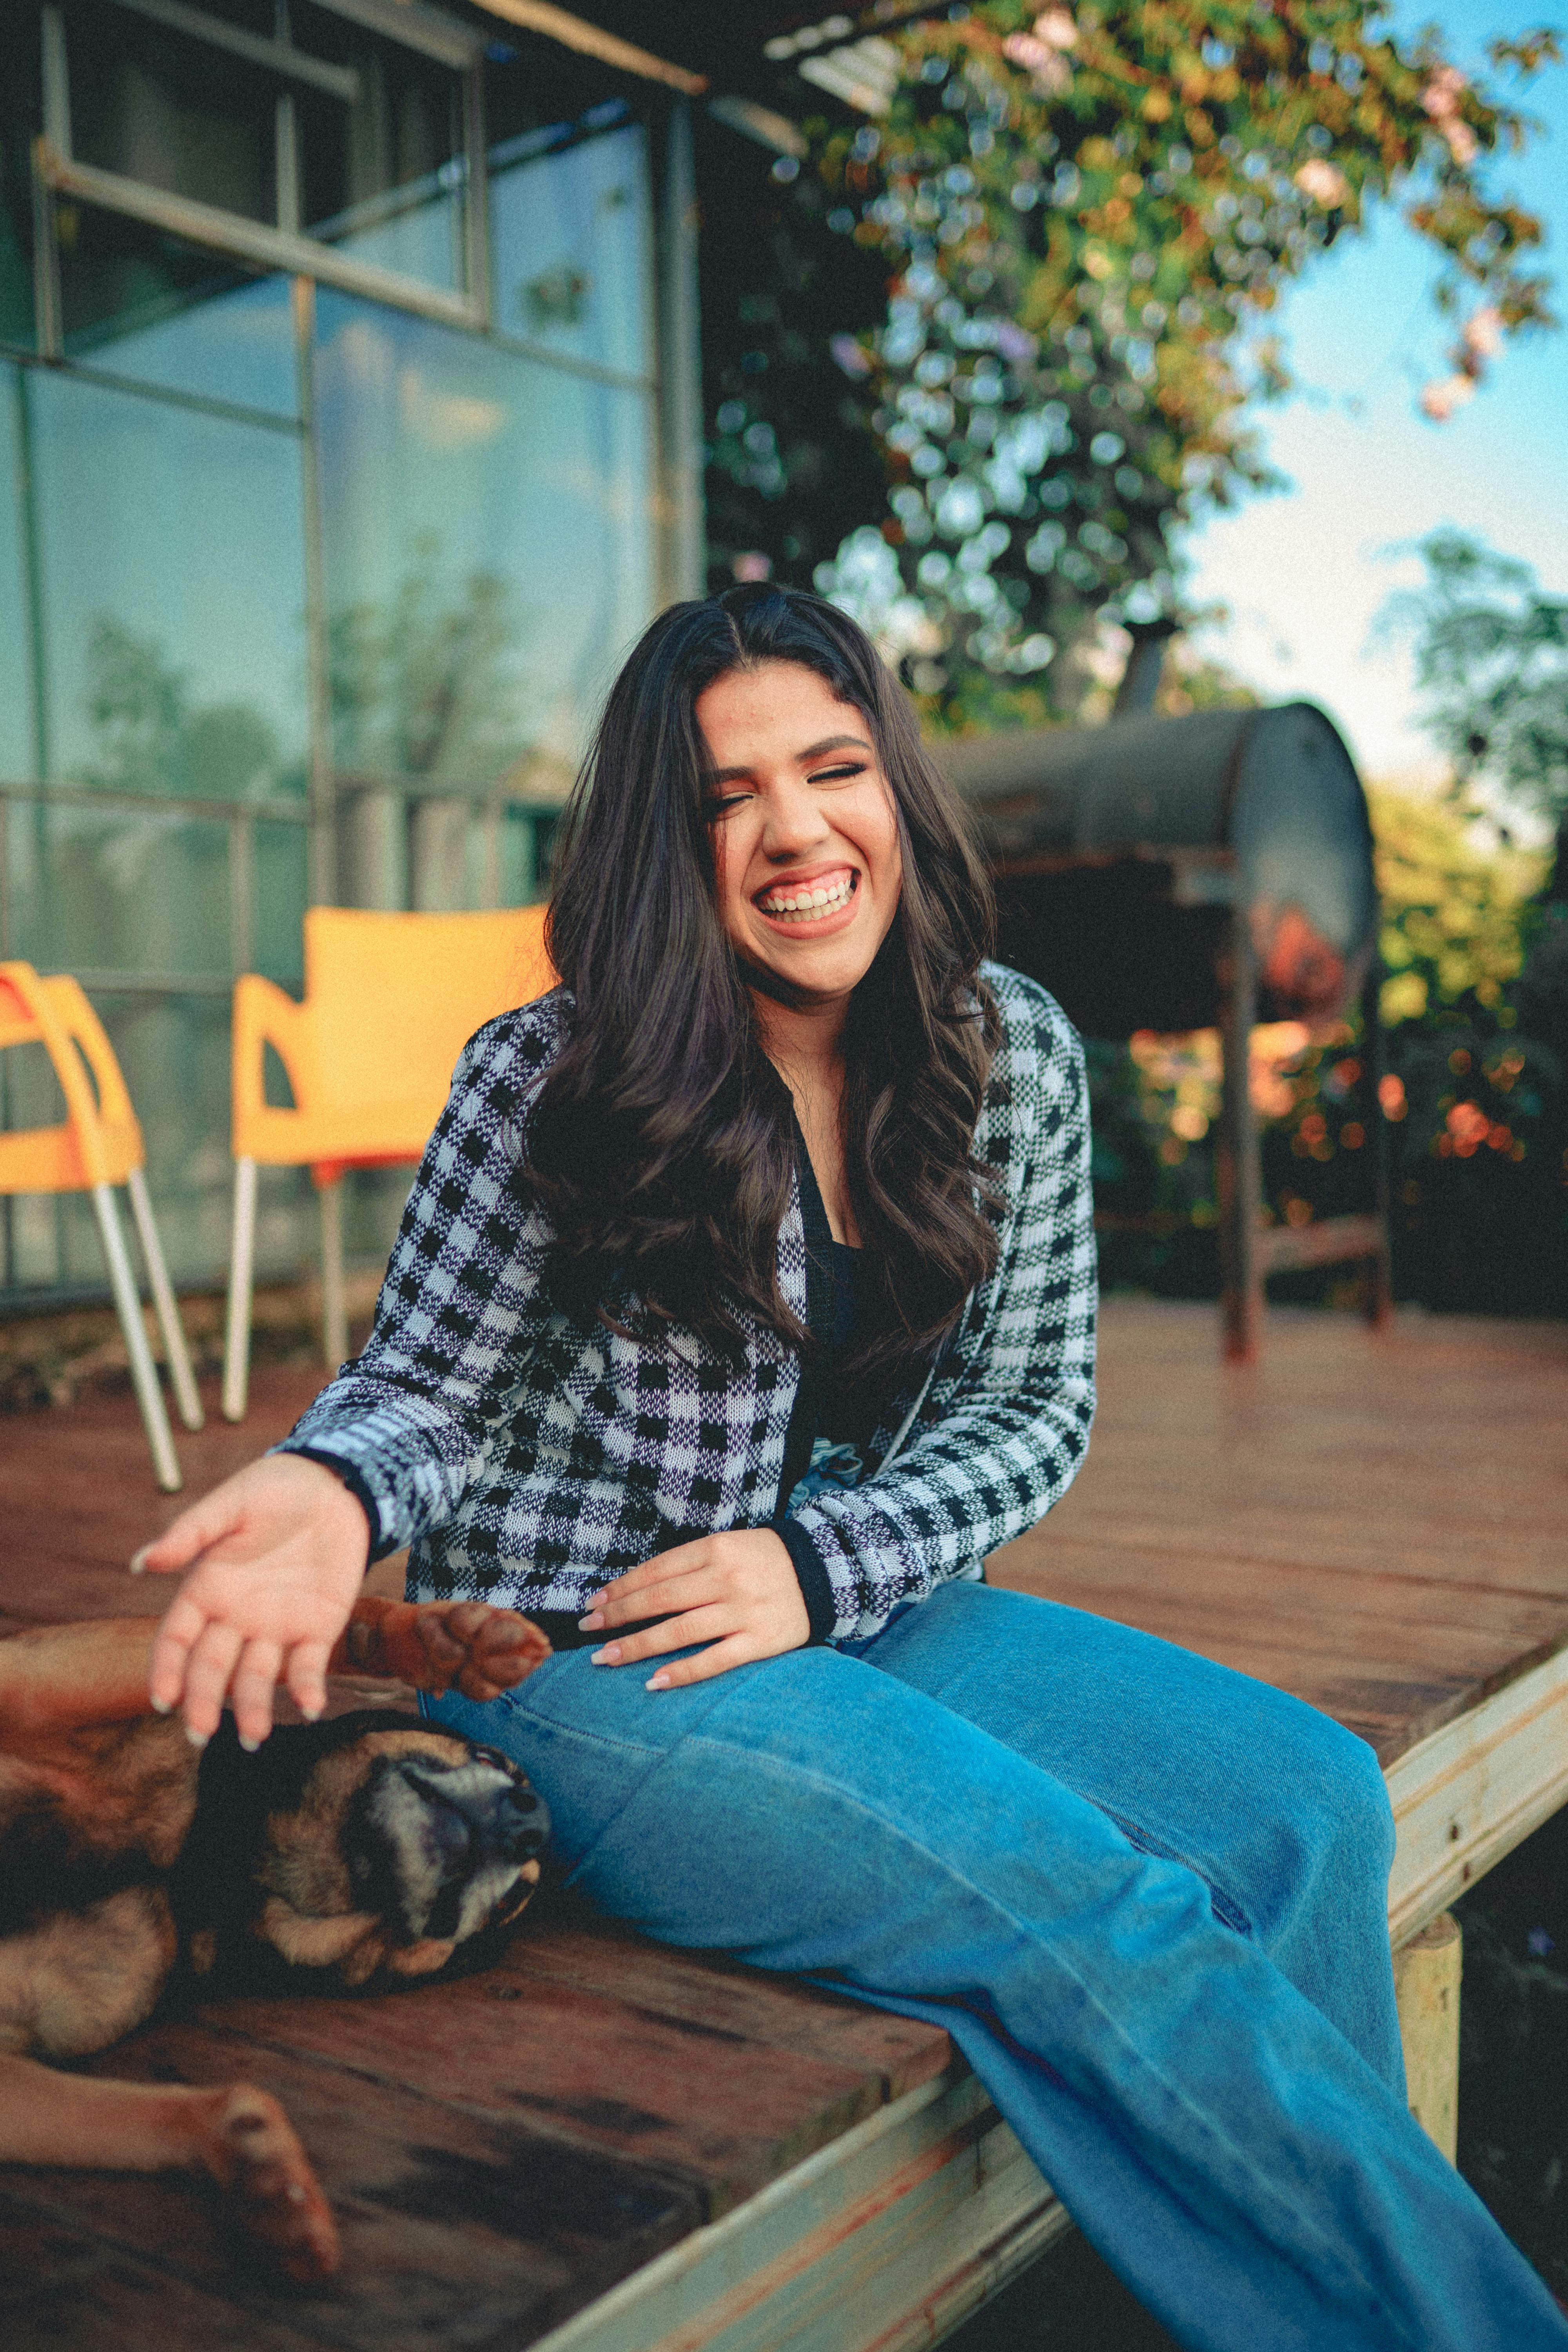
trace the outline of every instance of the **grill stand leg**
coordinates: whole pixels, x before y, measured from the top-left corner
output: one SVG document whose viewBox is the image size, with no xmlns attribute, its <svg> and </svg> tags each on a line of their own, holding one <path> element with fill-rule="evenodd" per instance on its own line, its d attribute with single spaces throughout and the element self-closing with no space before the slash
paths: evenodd
<svg viewBox="0 0 1568 2352">
<path fill-rule="evenodd" d="M 1259 1139 L 1249 1084 L 1250 1042 L 1256 1017 L 1256 971 L 1246 908 L 1237 908 L 1229 918 L 1222 1033 L 1223 1099 L 1216 1154 L 1224 1354 L 1231 1361 L 1248 1362 L 1256 1359 L 1262 1333 L 1264 1297 L 1258 1241 L 1261 1200 Z"/>
</svg>

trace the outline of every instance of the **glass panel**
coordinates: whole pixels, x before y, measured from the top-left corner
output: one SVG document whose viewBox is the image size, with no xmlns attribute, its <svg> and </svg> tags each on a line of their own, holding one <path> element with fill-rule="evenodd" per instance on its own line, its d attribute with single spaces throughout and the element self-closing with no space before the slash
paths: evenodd
<svg viewBox="0 0 1568 2352">
<path fill-rule="evenodd" d="M 460 76 L 446 68 L 301 1 L 293 11 L 293 38 L 314 55 L 353 69 L 359 85 L 353 105 L 306 89 L 296 93 L 300 144 L 302 218 L 309 233 L 363 260 L 455 290 L 462 285 L 462 223 L 466 169 L 462 153 Z"/>
<path fill-rule="evenodd" d="M 255 897 L 253 913 L 253 948 L 250 968 L 298 992 L 302 992 L 302 921 L 308 900 L 308 835 L 304 825 L 257 821 L 254 830 Z"/>
<path fill-rule="evenodd" d="M 18 782 L 32 774 L 34 759 L 29 656 L 30 626 L 26 583 L 25 520 L 20 494 L 24 487 L 23 433 L 26 418 L 21 398 L 22 370 L 0 368 L 0 780 Z M 4 928 L 0 923 L 0 954 L 6 952 Z"/>
<path fill-rule="evenodd" d="M 200 974 L 226 973 L 231 968 L 227 825 L 132 811 L 17 802 L 11 809 L 12 927 L 16 953 L 47 971 L 87 968 Z"/>
<path fill-rule="evenodd" d="M 142 224 L 88 206 L 62 204 L 58 208 L 62 304 L 67 354 L 122 375 L 291 417 L 299 413 L 298 378 L 289 280 L 280 275 L 258 278 L 237 265 Z"/>
<path fill-rule="evenodd" d="M 536 150 L 559 137 L 558 131 L 527 134 L 491 152 L 491 215 L 498 329 L 571 356 L 636 374 L 653 373 L 648 283 L 651 238 L 646 131 L 641 124 L 632 124 L 542 153 Z"/>
<path fill-rule="evenodd" d="M 268 791 L 304 791 L 306 730 L 301 450 L 294 435 L 199 414 L 59 373 L 28 371 L 24 388 L 31 416 L 40 528 L 51 775 L 114 789 L 246 798 Z"/>
<path fill-rule="evenodd" d="M 318 297 L 318 395 L 336 752 L 348 793 L 365 775 L 405 773 L 476 789 L 506 780 L 516 801 L 555 803 L 569 786 L 600 699 L 629 641 L 650 615 L 654 601 L 649 395 L 555 370 L 450 331 L 322 289 Z"/>
<path fill-rule="evenodd" d="M 78 0 L 68 14 L 67 40 L 73 149 L 79 161 L 248 218 L 275 224 L 277 216 L 275 147 L 279 83 L 275 77 L 224 51 L 112 6 Z"/>
</svg>

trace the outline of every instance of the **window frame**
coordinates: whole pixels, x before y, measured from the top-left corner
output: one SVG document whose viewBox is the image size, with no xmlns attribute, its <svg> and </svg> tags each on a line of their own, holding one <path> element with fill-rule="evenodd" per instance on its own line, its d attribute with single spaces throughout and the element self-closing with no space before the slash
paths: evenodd
<svg viewBox="0 0 1568 2352">
<path fill-rule="evenodd" d="M 258 270 L 310 278 L 447 324 L 483 333 L 490 328 L 487 158 L 483 89 L 484 35 L 415 0 L 313 0 L 311 4 L 446 67 L 458 75 L 462 185 L 459 291 L 437 288 L 405 273 L 353 258 L 301 229 L 298 135 L 291 79 L 346 103 L 355 94 L 356 76 L 281 39 L 268 40 L 212 16 L 184 0 L 107 0 L 107 4 L 252 63 L 278 78 L 275 223 L 265 224 L 76 160 L 72 148 L 69 71 L 60 0 L 48 0 L 39 12 L 44 131 L 32 151 L 35 201 L 35 329 L 39 357 L 58 361 L 65 356 L 55 209 L 60 198 L 79 201 L 219 252 Z"/>
</svg>

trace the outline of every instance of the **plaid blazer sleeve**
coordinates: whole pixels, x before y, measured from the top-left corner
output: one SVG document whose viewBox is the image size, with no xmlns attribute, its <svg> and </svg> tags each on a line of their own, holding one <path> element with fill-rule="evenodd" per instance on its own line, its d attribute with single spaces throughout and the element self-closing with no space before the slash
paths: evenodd
<svg viewBox="0 0 1568 2352">
<path fill-rule="evenodd" d="M 373 1558 L 395 1550 L 454 1517 L 542 1324 L 542 1276 L 552 1237 L 548 1222 L 523 1202 L 513 1181 L 525 1115 L 559 1047 L 565 1024 L 560 991 L 490 1023 L 470 1039 L 457 1065 L 448 1100 L 430 1139 L 402 1218 L 365 1350 L 325 1388 L 278 1450 L 300 1453 L 331 1466 L 360 1498 L 371 1520 Z"/>
<path fill-rule="evenodd" d="M 978 1574 L 984 1557 L 1035 1524 L 1064 1494 L 1085 1455 L 1093 1413 L 1097 1282 L 1090 1183 L 1087 1076 L 1079 1040 L 1053 999 L 1033 982 L 1001 967 L 985 968 L 1005 1026 L 975 1139 L 975 1154 L 1001 1178 L 1006 1195 L 997 1271 L 974 1299 L 939 1368 L 915 1428 L 896 1458 L 847 1492 L 818 1496 L 789 1515 L 792 1536 L 807 1540 L 826 1575 L 837 1609 L 833 1637 L 866 1639 L 900 1601 L 920 1598 L 946 1577 Z"/>
</svg>

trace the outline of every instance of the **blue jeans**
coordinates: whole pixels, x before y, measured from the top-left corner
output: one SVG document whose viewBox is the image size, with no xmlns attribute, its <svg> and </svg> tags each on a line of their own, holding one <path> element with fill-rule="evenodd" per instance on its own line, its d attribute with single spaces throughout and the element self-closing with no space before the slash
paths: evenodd
<svg viewBox="0 0 1568 2352">
<path fill-rule="evenodd" d="M 552 1657 L 516 1691 L 486 1706 L 453 1696 L 426 1704 L 442 1720 L 516 1757 L 546 1799 L 572 1880 L 606 1910 L 670 1945 L 720 1949 L 945 2026 L 1077 2222 L 1150 2310 L 1193 2352 L 1520 2352 L 1568 2345 L 1568 2328 L 1539 2281 L 1406 2112 L 1385 1919 L 1393 1823 L 1371 1748 L 1301 1702 L 1137 1632 L 1038 1599 L 955 1582 L 899 1612 L 869 1643 L 799 1651 L 677 1692 L 647 1693 L 643 1668 L 595 1668 L 583 1650 Z"/>
</svg>

